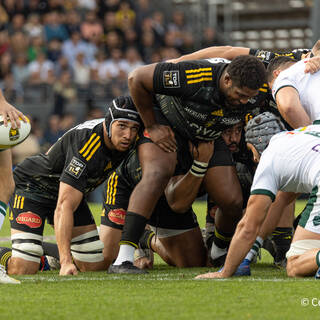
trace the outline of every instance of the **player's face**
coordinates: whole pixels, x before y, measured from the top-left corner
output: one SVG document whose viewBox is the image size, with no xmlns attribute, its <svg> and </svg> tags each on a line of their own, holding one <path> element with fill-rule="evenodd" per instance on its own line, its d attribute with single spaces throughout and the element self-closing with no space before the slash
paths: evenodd
<svg viewBox="0 0 320 320">
<path fill-rule="evenodd" d="M 128 150 L 132 144 L 135 140 L 139 129 L 139 125 L 135 122 L 122 120 L 117 120 L 119 121 L 115 121 L 112 125 L 111 132 L 111 142 L 116 150 L 123 152 Z"/>
<path fill-rule="evenodd" d="M 243 126 L 242 122 L 222 131 L 221 136 L 225 142 L 229 149 L 232 153 L 235 153 L 239 151 L 239 146 L 241 138 L 242 130 Z"/>
<path fill-rule="evenodd" d="M 226 101 L 227 105 L 233 106 L 237 106 L 243 104 L 247 104 L 250 98 L 254 97 L 255 96 L 259 93 L 259 89 L 255 90 L 245 87 L 239 87 L 231 85 L 231 86 L 226 89 L 225 98 L 226 96 Z"/>
</svg>

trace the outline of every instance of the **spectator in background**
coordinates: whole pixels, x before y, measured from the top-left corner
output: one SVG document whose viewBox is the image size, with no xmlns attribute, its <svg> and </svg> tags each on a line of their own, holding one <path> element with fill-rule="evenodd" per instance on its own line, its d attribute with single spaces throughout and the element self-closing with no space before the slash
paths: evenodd
<svg viewBox="0 0 320 320">
<path fill-rule="evenodd" d="M 127 74 L 127 75 L 132 71 L 138 67 L 144 64 L 138 51 L 135 47 L 129 47 L 125 52 L 125 57 L 123 65 L 123 69 Z"/>
<path fill-rule="evenodd" d="M 144 31 L 142 34 L 142 38 L 141 42 L 140 51 L 142 57 L 145 63 L 151 63 L 153 54 L 158 48 L 159 47 L 155 44 L 155 40 L 154 33 L 151 31 Z"/>
<path fill-rule="evenodd" d="M 68 39 L 69 37 L 67 30 L 63 24 L 61 22 L 61 17 L 59 13 L 55 11 L 51 12 L 50 12 L 46 15 L 44 29 L 46 41 L 49 42 L 53 39 L 59 39 L 60 41 L 64 41 Z"/>
<path fill-rule="evenodd" d="M 7 75 L 12 73 L 12 57 L 9 51 L 7 51 L 1 55 L 0 58 L 0 80 L 6 77 Z"/>
<path fill-rule="evenodd" d="M 111 31 L 106 34 L 105 39 L 106 50 L 110 52 L 114 49 L 121 48 L 123 44 L 123 42 L 121 38 L 119 37 L 118 33 L 114 31 Z"/>
<path fill-rule="evenodd" d="M 164 15 L 163 13 L 159 11 L 155 11 L 152 16 L 152 29 L 153 29 L 156 40 L 157 43 L 162 44 L 163 44 L 163 40 L 167 29 L 165 25 L 165 20 Z"/>
<path fill-rule="evenodd" d="M 192 31 L 192 28 L 188 25 L 186 24 L 185 13 L 181 11 L 177 10 L 173 12 L 172 16 L 172 20 L 168 25 L 168 30 L 173 33 L 172 34 L 175 40 L 175 47 L 179 47 L 182 45 L 183 41 L 183 33 L 186 31 Z"/>
<path fill-rule="evenodd" d="M 106 12 L 103 19 L 103 23 L 104 35 L 105 35 L 112 31 L 116 32 L 119 37 L 122 38 L 123 38 L 123 31 L 118 27 L 117 23 L 116 16 L 115 12 L 109 11 L 110 12 Z"/>
<path fill-rule="evenodd" d="M 54 63 L 58 61 L 62 55 L 62 44 L 60 40 L 56 39 L 52 39 L 48 44 L 47 49 L 47 56 L 50 61 L 54 62 Z"/>
<path fill-rule="evenodd" d="M 195 51 L 195 47 L 194 38 L 192 33 L 188 31 L 187 31 L 183 33 L 183 42 L 180 48 L 180 53 L 183 54 L 187 54 Z"/>
<path fill-rule="evenodd" d="M 64 132 L 66 132 L 72 128 L 76 125 L 76 120 L 74 114 L 70 112 L 65 112 L 61 120 L 61 130 Z"/>
<path fill-rule="evenodd" d="M 27 57 L 29 62 L 36 60 L 38 54 L 41 53 L 45 53 L 46 51 L 46 46 L 44 40 L 44 38 L 40 36 L 36 36 L 36 37 L 31 38 L 29 48 L 28 46 L 27 53 Z"/>
<path fill-rule="evenodd" d="M 27 36 L 31 38 L 34 37 L 44 37 L 44 26 L 41 24 L 39 15 L 35 13 L 33 13 L 28 16 L 26 24 L 25 24 L 23 29 Z"/>
<path fill-rule="evenodd" d="M 54 105 L 53 114 L 55 114 L 61 116 L 65 113 L 66 107 L 67 104 L 75 101 L 77 97 L 77 91 L 72 79 L 71 75 L 69 71 L 63 71 L 57 81 L 55 81 L 53 89 L 54 91 Z"/>
<path fill-rule="evenodd" d="M 24 32 L 24 27 L 25 19 L 23 15 L 21 14 L 15 14 L 10 22 L 8 26 L 8 30 L 9 36 L 11 36 L 17 32 Z"/>
<path fill-rule="evenodd" d="M 81 40 L 81 36 L 79 32 L 75 31 L 71 34 L 71 38 L 67 40 L 63 43 L 62 48 L 62 53 L 68 60 L 69 65 L 72 66 L 74 65 L 76 58 L 76 56 L 80 53 L 85 53 L 87 49 L 87 45 L 85 41 Z"/>
<path fill-rule="evenodd" d="M 43 140 L 41 142 L 41 148 L 43 152 L 45 152 L 61 137 L 64 133 L 60 126 L 61 119 L 59 115 L 52 114 L 51 116 L 50 114 L 48 121 L 48 125 L 44 132 L 43 136 Z"/>
<path fill-rule="evenodd" d="M 11 103 L 17 104 L 21 104 L 23 101 L 23 89 L 21 85 L 17 82 L 15 82 L 12 73 L 7 73 L 4 77 L 1 82 L 1 88 L 6 99 Z"/>
<path fill-rule="evenodd" d="M 68 32 L 70 38 L 73 32 L 79 32 L 80 34 L 80 30 L 81 18 L 79 14 L 76 10 L 71 10 L 66 13 L 66 17 L 65 26 Z"/>
<path fill-rule="evenodd" d="M 121 50 L 117 48 L 113 48 L 110 53 L 110 57 L 106 62 L 107 77 L 112 80 L 116 79 L 119 80 L 126 81 L 127 77 L 126 68 L 126 61 L 123 59 Z"/>
<path fill-rule="evenodd" d="M 90 80 L 90 68 L 89 64 L 86 63 L 84 53 L 80 52 L 76 55 L 76 59 L 72 67 L 73 67 L 73 76 L 74 82 L 78 87 L 83 88 L 88 88 Z"/>
<path fill-rule="evenodd" d="M 139 43 L 138 40 L 138 35 L 137 31 L 133 28 L 128 28 L 124 30 L 123 39 L 124 37 L 124 48 L 135 47 L 137 47 Z"/>
<path fill-rule="evenodd" d="M 32 13 L 35 13 L 40 15 L 41 16 L 42 16 L 47 13 L 48 13 L 49 9 L 48 0 L 28 0 L 24 9 L 25 15 L 27 16 Z"/>
<path fill-rule="evenodd" d="M 116 20 L 118 27 L 122 30 L 124 30 L 129 27 L 134 27 L 135 23 L 135 20 L 136 16 L 135 12 L 131 9 L 130 4 L 128 1 L 121 1 L 120 4 L 119 8 L 116 13 Z"/>
<path fill-rule="evenodd" d="M 26 54 L 22 53 L 20 53 L 15 56 L 14 63 L 12 67 L 12 70 L 14 81 L 21 85 L 23 85 L 28 79 L 29 75 L 29 71 L 27 59 Z"/>
<path fill-rule="evenodd" d="M 54 73 L 55 77 L 59 78 L 64 71 L 68 71 L 69 72 L 73 75 L 71 66 L 70 66 L 68 61 L 66 57 L 62 55 L 54 64 Z"/>
<path fill-rule="evenodd" d="M 45 53 L 41 52 L 39 52 L 35 61 L 32 61 L 29 65 L 29 71 L 30 75 L 29 78 L 29 83 L 34 84 L 51 84 L 53 83 L 55 79 L 54 74 L 54 67 L 53 63 L 49 60 L 47 58 Z"/>
<path fill-rule="evenodd" d="M 91 63 L 91 68 L 90 77 L 91 81 L 99 82 L 102 83 L 106 83 L 108 80 L 107 74 L 106 55 L 104 51 L 105 50 L 99 50 L 96 55 L 96 56 L 95 60 Z"/>
<path fill-rule="evenodd" d="M 23 32 L 19 31 L 15 33 L 10 37 L 11 48 L 11 52 L 14 56 L 19 54 L 27 52 L 29 45 L 29 39 Z"/>
<path fill-rule="evenodd" d="M 119 8 L 120 4 L 120 0 L 98 0 L 98 4 L 100 9 L 100 12 L 116 12 Z"/>
<path fill-rule="evenodd" d="M 19 14 L 23 14 L 24 12 L 24 0 L 3 0 L 2 3 L 3 6 L 6 12 L 9 17 L 10 21 L 13 19 L 14 15 Z"/>
<path fill-rule="evenodd" d="M 94 38 L 101 38 L 103 35 L 103 30 L 102 23 L 98 20 L 96 15 L 94 11 L 90 11 L 85 14 L 85 19 L 86 20 L 81 23 L 80 27 L 82 38 L 88 41 L 89 41 Z"/>
<path fill-rule="evenodd" d="M 88 11 L 86 10 L 93 11 L 97 9 L 97 4 L 95 0 L 77 0 L 77 7 L 83 10 Z"/>
<path fill-rule="evenodd" d="M 143 20 L 147 18 L 152 16 L 154 10 L 151 5 L 150 2 L 150 0 L 137 0 L 136 2 L 135 0 L 136 8 L 136 19 L 137 25 L 142 25 Z"/>
</svg>

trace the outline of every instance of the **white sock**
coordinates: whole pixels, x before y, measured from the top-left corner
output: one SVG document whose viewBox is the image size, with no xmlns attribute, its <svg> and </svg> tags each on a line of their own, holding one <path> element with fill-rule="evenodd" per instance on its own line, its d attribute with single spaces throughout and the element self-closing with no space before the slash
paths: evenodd
<svg viewBox="0 0 320 320">
<path fill-rule="evenodd" d="M 248 253 L 245 258 L 246 259 L 250 261 L 252 261 L 257 255 L 259 251 L 262 246 L 263 242 L 263 240 L 262 238 L 258 236 L 256 239 L 256 240 L 252 247 Z"/>
<path fill-rule="evenodd" d="M 210 254 L 212 259 L 214 260 L 227 253 L 227 248 L 223 248 L 223 249 L 216 246 L 214 242 L 213 241 Z"/>
<path fill-rule="evenodd" d="M 120 265 L 125 261 L 129 261 L 133 263 L 134 259 L 134 255 L 135 247 L 125 244 L 121 244 L 120 246 L 119 253 L 116 260 L 113 264 L 116 265 Z"/>
<path fill-rule="evenodd" d="M 1 201 L 0 202 L 0 230 L 1 230 L 6 214 L 7 205 Z"/>
</svg>

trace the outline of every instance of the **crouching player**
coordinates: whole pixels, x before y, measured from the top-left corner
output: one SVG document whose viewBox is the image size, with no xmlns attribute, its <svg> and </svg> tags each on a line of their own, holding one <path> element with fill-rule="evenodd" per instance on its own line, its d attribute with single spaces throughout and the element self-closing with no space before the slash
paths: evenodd
<svg viewBox="0 0 320 320">
<path fill-rule="evenodd" d="M 44 254 L 42 244 L 45 219 L 54 227 L 59 251 L 61 268 L 60 275 L 77 275 L 77 268 L 81 271 L 106 270 L 106 264 L 102 255 L 103 244 L 100 240 L 94 220 L 84 196 L 93 190 L 107 178 L 110 171 L 120 164 L 136 139 L 140 124 L 140 118 L 131 99 L 127 97 L 119 97 L 107 106 L 107 111 L 105 119 L 98 119 L 86 122 L 71 129 L 51 147 L 47 153 L 28 158 L 15 168 L 14 177 L 16 185 L 15 192 L 10 201 L 10 212 L 12 248 L 12 255 L 10 259 L 6 249 L 0 249 L 0 259 L 6 263 L 8 274 L 35 274 L 39 268 L 40 257 Z"/>
<path fill-rule="evenodd" d="M 289 276 L 301 276 L 318 275 L 317 270 L 320 266 L 319 256 L 320 248 L 320 237 L 318 204 L 319 172 L 319 146 L 320 128 L 319 121 L 315 121 L 314 125 L 304 127 L 291 131 L 279 133 L 272 138 L 267 149 L 262 154 L 254 179 L 246 213 L 238 225 L 237 229 L 232 241 L 224 267 L 221 271 L 198 276 L 197 278 L 226 278 L 232 276 L 254 242 L 261 226 L 270 207 L 275 198 L 276 193 L 280 190 L 287 192 L 302 193 L 310 193 L 309 201 L 306 209 L 303 214 L 295 233 L 290 249 L 287 253 L 287 272 Z M 251 120 L 255 123 L 246 134 L 252 136 L 258 134 L 258 139 L 253 139 L 257 143 L 251 146 L 256 158 L 260 157 L 257 150 L 262 148 L 259 144 L 263 144 L 265 149 L 275 129 L 265 125 L 265 121 L 270 122 L 268 118 L 262 115 Z"/>
</svg>

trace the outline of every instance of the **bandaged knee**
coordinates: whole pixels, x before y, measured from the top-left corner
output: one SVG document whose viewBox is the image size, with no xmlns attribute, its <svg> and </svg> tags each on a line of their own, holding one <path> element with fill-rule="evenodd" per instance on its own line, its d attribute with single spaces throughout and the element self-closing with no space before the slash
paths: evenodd
<svg viewBox="0 0 320 320">
<path fill-rule="evenodd" d="M 42 245 L 43 236 L 35 234 L 29 233 L 16 233 L 11 236 L 12 244 L 12 258 L 21 258 L 25 260 L 40 263 L 40 259 L 43 254 L 43 250 Z"/>
<path fill-rule="evenodd" d="M 104 260 L 103 254 L 102 252 L 104 247 L 103 243 L 99 238 L 97 230 L 94 230 L 83 234 L 72 239 L 71 244 L 71 252 L 74 259 L 79 261 L 86 262 L 99 262 Z"/>
</svg>

